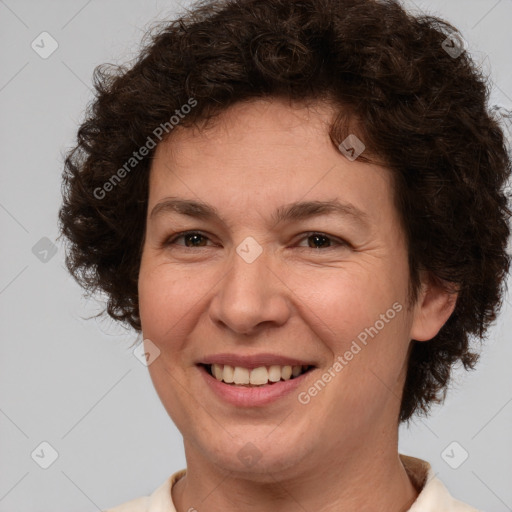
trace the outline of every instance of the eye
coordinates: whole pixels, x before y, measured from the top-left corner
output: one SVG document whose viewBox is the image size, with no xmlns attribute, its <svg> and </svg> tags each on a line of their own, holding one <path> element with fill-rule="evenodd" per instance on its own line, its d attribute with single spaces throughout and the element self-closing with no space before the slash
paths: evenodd
<svg viewBox="0 0 512 512">
<path fill-rule="evenodd" d="M 348 246 L 348 243 L 342 240 L 320 232 L 310 232 L 305 234 L 305 236 L 300 240 L 309 240 L 312 242 L 308 244 L 309 248 L 316 249 L 329 249 L 333 248 L 337 246 Z"/>
<path fill-rule="evenodd" d="M 182 246 L 186 248 L 198 248 L 208 246 L 207 242 L 211 240 L 206 235 L 198 231 L 188 231 L 176 234 L 165 240 L 163 245 L 167 246 L 172 245 Z M 310 242 L 307 248 L 318 250 L 319 249 L 330 249 L 341 246 L 349 247 L 349 243 L 321 232 L 310 232 L 305 234 L 300 240 L 306 240 Z M 177 243 L 178 240 L 183 240 L 185 243 Z"/>
<path fill-rule="evenodd" d="M 206 241 L 210 239 L 201 232 L 193 231 L 189 231 L 185 232 L 179 233 L 165 240 L 164 245 L 182 245 L 187 248 L 202 247 L 206 247 Z M 183 244 L 177 244 L 176 241 L 182 239 L 186 242 Z"/>
</svg>

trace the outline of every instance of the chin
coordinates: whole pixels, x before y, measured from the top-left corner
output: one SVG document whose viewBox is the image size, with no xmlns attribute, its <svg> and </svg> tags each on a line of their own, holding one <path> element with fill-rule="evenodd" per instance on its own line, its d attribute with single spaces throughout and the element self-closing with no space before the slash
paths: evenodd
<svg viewBox="0 0 512 512">
<path fill-rule="evenodd" d="M 304 469 L 304 460 L 308 458 L 308 454 L 314 447 L 307 448 L 304 438 L 298 431 L 296 436 L 284 431 L 282 435 L 276 435 L 275 425 L 271 428 L 240 428 L 240 434 L 234 434 L 231 430 L 227 429 L 232 435 L 227 434 L 220 439 L 212 447 L 212 438 L 201 440 L 202 447 L 201 452 L 209 458 L 211 463 L 225 471 L 253 481 L 264 482 L 275 482 L 277 473 L 293 473 L 299 468 Z"/>
</svg>

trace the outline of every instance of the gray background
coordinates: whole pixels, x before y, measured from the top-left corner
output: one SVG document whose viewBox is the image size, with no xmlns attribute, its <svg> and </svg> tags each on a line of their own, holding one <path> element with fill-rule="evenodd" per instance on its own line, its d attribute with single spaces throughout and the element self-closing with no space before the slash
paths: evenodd
<svg viewBox="0 0 512 512">
<path fill-rule="evenodd" d="M 2 239 L 0 279 L 0 512 L 99 510 L 151 492 L 173 472 L 186 466 L 180 434 L 168 417 L 154 392 L 146 367 L 135 358 L 129 347 L 136 336 L 107 320 L 83 319 L 101 308 L 101 302 L 83 298 L 79 288 L 64 269 L 62 244 L 56 241 L 63 152 L 71 147 L 86 104 L 91 100 L 91 78 L 94 67 L 103 62 L 124 63 L 136 55 L 143 34 L 153 21 L 170 17 L 181 7 L 173 1 L 128 1 L 0 0 L 0 83 L 1 129 L 0 220 Z M 477 371 L 469 374 L 459 371 L 444 407 L 436 407 L 428 420 L 417 420 L 409 429 L 401 428 L 400 452 L 428 459 L 441 479 L 456 497 L 488 512 L 512 510 L 512 373 L 509 366 L 512 359 L 510 299 L 507 295 L 501 315 L 490 333 Z M 419 0 L 404 2 L 409 8 L 442 15 L 462 30 L 472 55 L 494 79 L 492 102 L 512 110 L 512 70 L 510 66 L 512 0 Z M 30 45 L 45 30 L 60 45 L 53 54 L 44 60 Z M 40 443 L 47 441 L 59 456 L 46 470 L 39 466 L 52 462 L 52 449 Z"/>
</svg>

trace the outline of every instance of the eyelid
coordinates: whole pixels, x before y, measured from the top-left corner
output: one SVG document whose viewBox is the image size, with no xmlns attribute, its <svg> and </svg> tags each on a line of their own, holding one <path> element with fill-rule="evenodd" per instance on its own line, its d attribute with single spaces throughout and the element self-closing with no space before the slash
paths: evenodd
<svg viewBox="0 0 512 512">
<path fill-rule="evenodd" d="M 310 237 L 316 235 L 326 238 L 336 245 L 328 247 L 321 248 L 301 247 L 303 248 L 317 250 L 315 251 L 333 249 L 342 246 L 350 247 L 351 244 L 340 238 L 321 231 L 310 231 L 302 233 L 296 243 L 297 243 Z M 196 230 L 185 231 L 176 233 L 165 239 L 163 243 L 163 246 L 172 245 L 179 239 L 189 235 L 200 235 L 210 241 L 212 240 L 206 233 Z M 182 245 L 185 249 L 196 249 L 193 247 L 189 247 Z"/>
<path fill-rule="evenodd" d="M 167 246 L 168 245 L 172 245 L 176 240 L 184 237 L 188 235 L 200 235 L 210 241 L 212 240 L 207 234 L 201 231 L 195 230 L 189 230 L 187 231 L 179 232 L 172 235 L 164 239 L 163 245 Z M 189 249 L 193 249 L 193 247 L 188 247 L 183 245 L 184 248 Z"/>
<path fill-rule="evenodd" d="M 321 231 L 308 231 L 310 232 L 305 232 L 301 234 L 299 241 L 301 241 L 310 237 L 316 235 L 327 238 L 328 239 L 335 244 L 334 246 L 323 248 L 323 250 L 333 249 L 339 246 L 351 246 L 348 242 L 340 238 Z M 314 250 L 318 250 L 322 248 L 312 248 L 306 247 Z"/>
</svg>

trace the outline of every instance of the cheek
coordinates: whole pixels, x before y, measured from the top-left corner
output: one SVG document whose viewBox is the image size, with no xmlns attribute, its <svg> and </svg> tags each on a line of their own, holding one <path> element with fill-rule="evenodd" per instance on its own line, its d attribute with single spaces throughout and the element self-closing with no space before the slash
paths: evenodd
<svg viewBox="0 0 512 512">
<path fill-rule="evenodd" d="M 197 300 L 194 288 L 188 280 L 175 271 L 164 265 L 150 269 L 142 265 L 139 277 L 138 289 L 139 293 L 139 309 L 144 336 L 161 343 L 167 338 L 175 335 L 174 328 L 180 329 L 180 325 Z"/>
<path fill-rule="evenodd" d="M 363 400 L 364 396 L 376 394 L 374 398 L 378 401 L 378 392 L 394 387 L 396 381 L 402 370 L 408 346 L 406 304 L 394 278 L 387 278 L 384 272 L 358 272 L 341 269 L 327 276 L 305 279 L 295 289 L 297 296 L 301 298 L 302 310 L 300 314 L 331 354 L 334 361 L 341 355 L 343 369 L 339 373 L 338 384 L 351 382 L 348 392 L 344 385 L 339 392 L 354 406 L 355 401 Z M 336 393 L 337 386 L 333 386 L 332 392 Z M 384 387 L 379 381 L 386 383 Z"/>
<path fill-rule="evenodd" d="M 323 327 L 325 334 L 322 339 L 337 339 L 341 349 L 348 339 L 356 338 L 365 328 L 372 326 L 396 301 L 401 302 L 402 298 L 389 278 L 380 280 L 375 277 L 384 273 L 369 269 L 355 269 L 347 267 L 339 268 L 323 275 L 312 273 L 307 277 L 302 274 L 300 278 L 295 280 L 294 292 L 303 306 L 303 311 L 313 323 Z"/>
</svg>

